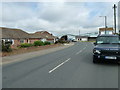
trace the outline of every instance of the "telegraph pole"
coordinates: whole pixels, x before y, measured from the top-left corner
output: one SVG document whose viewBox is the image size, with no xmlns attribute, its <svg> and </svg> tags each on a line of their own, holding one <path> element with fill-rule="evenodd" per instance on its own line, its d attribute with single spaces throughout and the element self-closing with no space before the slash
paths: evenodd
<svg viewBox="0 0 120 90">
<path fill-rule="evenodd" d="M 80 35 L 80 29 L 79 31 L 79 37 Z"/>
<path fill-rule="evenodd" d="M 106 35 L 107 27 L 107 16 L 105 16 L 105 33 Z"/>
<path fill-rule="evenodd" d="M 114 23 L 115 35 L 116 33 L 116 10 L 117 6 L 114 4 L 113 8 L 114 10 Z"/>
</svg>

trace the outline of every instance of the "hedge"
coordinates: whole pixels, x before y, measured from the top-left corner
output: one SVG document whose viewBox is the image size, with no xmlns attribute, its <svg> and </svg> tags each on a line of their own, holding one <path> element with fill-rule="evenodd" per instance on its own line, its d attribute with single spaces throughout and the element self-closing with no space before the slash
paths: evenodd
<svg viewBox="0 0 120 90">
<path fill-rule="evenodd" d="M 11 52 L 12 51 L 11 46 L 11 44 L 4 44 L 2 41 L 2 51 L 5 52 Z"/>
<path fill-rule="evenodd" d="M 44 45 L 50 45 L 51 43 L 47 41 L 46 42 L 45 40 Z"/>
<path fill-rule="evenodd" d="M 34 46 L 31 44 L 27 43 L 23 43 L 19 46 L 23 48 Z"/>
<path fill-rule="evenodd" d="M 41 41 L 35 41 L 34 44 L 34 46 L 43 46 L 45 44 Z"/>
</svg>

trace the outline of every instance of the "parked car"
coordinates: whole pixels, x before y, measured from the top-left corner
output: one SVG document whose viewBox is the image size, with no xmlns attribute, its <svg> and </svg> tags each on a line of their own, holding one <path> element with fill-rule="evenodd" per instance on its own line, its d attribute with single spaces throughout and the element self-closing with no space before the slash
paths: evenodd
<svg viewBox="0 0 120 90">
<path fill-rule="evenodd" d="M 93 50 L 93 63 L 105 61 L 112 62 L 118 62 L 116 63 L 120 62 L 120 36 L 116 35 L 99 35 L 97 38 L 95 43 L 94 44 L 95 46 Z"/>
</svg>

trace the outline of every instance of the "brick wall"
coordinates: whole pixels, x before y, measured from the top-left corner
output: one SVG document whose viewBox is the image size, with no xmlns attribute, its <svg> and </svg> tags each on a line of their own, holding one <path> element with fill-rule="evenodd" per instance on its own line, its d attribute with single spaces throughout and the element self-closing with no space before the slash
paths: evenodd
<svg viewBox="0 0 120 90">
<path fill-rule="evenodd" d="M 14 43 L 11 45 L 11 48 L 15 48 L 21 44 L 19 39 L 14 39 Z M 35 41 L 39 41 L 41 39 L 23 39 L 24 41 L 24 43 L 29 43 L 33 44 Z M 54 39 L 48 39 L 46 40 L 52 43 L 54 43 Z"/>
<path fill-rule="evenodd" d="M 35 41 L 39 41 L 41 39 L 29 39 L 29 43 L 33 44 Z"/>
<path fill-rule="evenodd" d="M 18 46 L 19 44 L 20 46 L 20 40 L 16 39 L 14 39 L 14 44 L 11 45 L 11 48 L 14 48 Z"/>
<path fill-rule="evenodd" d="M 21 44 L 20 40 L 18 39 L 14 39 L 14 41 L 12 45 L 11 44 L 11 48 L 15 48 Z M 28 43 L 28 40 L 27 39 L 23 39 L 24 41 L 24 43 Z"/>
</svg>

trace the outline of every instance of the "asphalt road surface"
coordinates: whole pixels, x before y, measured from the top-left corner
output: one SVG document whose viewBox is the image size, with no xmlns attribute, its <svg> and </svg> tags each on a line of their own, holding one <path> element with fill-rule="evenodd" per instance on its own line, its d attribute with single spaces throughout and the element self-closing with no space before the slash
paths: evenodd
<svg viewBox="0 0 120 90">
<path fill-rule="evenodd" d="M 118 88 L 118 65 L 114 64 L 94 64 L 92 61 L 92 55 L 93 55 L 92 51 L 93 47 L 93 44 L 89 42 L 78 42 L 74 44 L 76 45 L 66 48 L 62 50 L 50 53 L 45 55 L 32 58 L 31 59 L 20 62 L 4 65 L 2 71 L 3 84 L 3 88 Z"/>
</svg>

